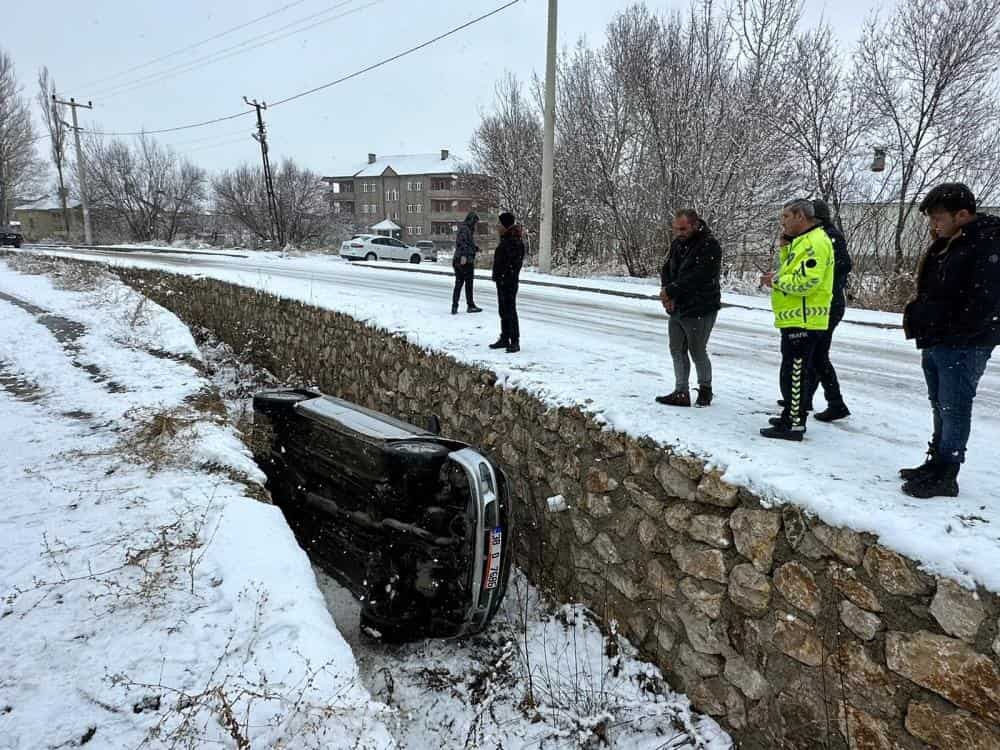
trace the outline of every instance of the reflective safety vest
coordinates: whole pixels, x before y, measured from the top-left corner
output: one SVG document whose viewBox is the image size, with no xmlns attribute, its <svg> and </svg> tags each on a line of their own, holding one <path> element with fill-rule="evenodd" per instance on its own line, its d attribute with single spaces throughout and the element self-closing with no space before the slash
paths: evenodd
<svg viewBox="0 0 1000 750">
<path fill-rule="evenodd" d="M 777 328 L 801 328 L 809 330 L 827 330 L 833 293 L 834 273 L 834 253 L 831 240 L 821 226 L 816 227 L 796 237 L 779 251 L 779 267 L 773 280 L 772 297 L 772 307 Z"/>
</svg>

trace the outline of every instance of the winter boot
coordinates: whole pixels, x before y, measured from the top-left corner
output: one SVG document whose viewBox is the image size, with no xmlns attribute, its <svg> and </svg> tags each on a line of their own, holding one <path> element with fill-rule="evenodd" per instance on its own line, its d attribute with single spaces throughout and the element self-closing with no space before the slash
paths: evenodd
<svg viewBox="0 0 1000 750">
<path fill-rule="evenodd" d="M 467 312 L 472 313 L 477 313 L 482 312 L 482 308 L 480 308 L 474 304 L 472 304 L 467 307 Z"/>
<path fill-rule="evenodd" d="M 506 351 L 508 353 L 518 353 L 520 350 L 519 342 L 513 341 L 507 346 Z"/>
<path fill-rule="evenodd" d="M 902 492 L 914 498 L 925 499 L 937 497 L 957 497 L 959 493 L 959 487 L 957 480 L 960 464 L 954 463 L 930 462 L 923 474 L 904 483 L 902 487 Z"/>
<path fill-rule="evenodd" d="M 656 402 L 663 405 L 679 407 L 691 407 L 691 402 L 689 390 L 676 390 L 670 394 L 663 396 L 656 397 Z"/>
<path fill-rule="evenodd" d="M 848 417 L 851 413 L 844 403 L 842 402 L 836 404 L 829 404 L 825 410 L 814 415 L 815 419 L 821 422 L 833 422 Z"/>
<path fill-rule="evenodd" d="M 695 404 L 696 407 L 706 407 L 710 406 L 713 398 L 713 394 L 712 387 L 707 385 L 701 385 L 697 388 L 698 394 Z"/>
<path fill-rule="evenodd" d="M 932 470 L 930 465 L 935 463 L 937 459 L 937 450 L 933 443 L 929 443 L 924 464 L 920 466 L 911 468 L 904 468 L 899 470 L 899 475 L 901 479 L 909 481 L 918 478 Z"/>
<path fill-rule="evenodd" d="M 783 416 L 771 420 L 772 427 L 760 429 L 760 436 L 771 439 L 777 439 L 796 442 L 800 442 L 803 440 L 806 430 L 805 424 L 795 425 Z"/>
<path fill-rule="evenodd" d="M 489 345 L 489 349 L 504 349 L 509 346 L 509 342 L 501 336 L 497 341 Z"/>
<path fill-rule="evenodd" d="M 790 427 L 790 423 L 785 417 L 781 416 L 777 416 L 769 418 L 769 424 L 774 427 L 782 427 L 780 426 Z"/>
<path fill-rule="evenodd" d="M 451 310 L 451 314 L 455 316 L 458 312 L 458 306 L 457 304 L 453 304 Z"/>
</svg>

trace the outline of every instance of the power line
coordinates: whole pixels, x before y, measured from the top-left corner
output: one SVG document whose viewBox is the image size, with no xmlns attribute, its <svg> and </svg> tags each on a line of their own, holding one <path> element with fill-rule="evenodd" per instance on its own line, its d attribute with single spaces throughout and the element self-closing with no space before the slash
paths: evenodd
<svg viewBox="0 0 1000 750">
<path fill-rule="evenodd" d="M 495 9 L 451 29 L 429 40 L 352 73 L 330 82 L 279 100 L 269 105 L 269 108 L 293 101 L 350 80 L 421 50 L 489 18 L 521 2 L 521 0 L 510 0 Z M 140 131 L 125 132 L 81 131 L 92 135 L 109 136 L 136 136 L 153 135 L 196 128 L 230 120 L 252 114 L 252 110 L 245 110 L 233 114 L 196 123 L 168 128 Z"/>
<path fill-rule="evenodd" d="M 146 75 L 132 81 L 107 87 L 95 95 L 104 99 L 111 99 L 145 86 L 239 55 L 309 30 L 321 25 L 365 9 L 385 0 L 373 0 L 366 5 L 315 22 L 291 31 L 287 30 L 333 12 L 357 0 L 341 0 L 330 7 L 239 43 L 196 59 L 187 61 L 179 65 Z"/>
<path fill-rule="evenodd" d="M 118 72 L 86 84 L 81 88 L 90 88 L 114 79 L 126 74 L 135 72 L 151 66 L 177 55 L 191 50 L 208 43 L 224 37 L 286 11 L 307 1 L 305 0 L 296 0 L 273 11 L 199 41 L 156 58 L 137 66 L 133 66 L 126 70 L 122 70 Z"/>
</svg>

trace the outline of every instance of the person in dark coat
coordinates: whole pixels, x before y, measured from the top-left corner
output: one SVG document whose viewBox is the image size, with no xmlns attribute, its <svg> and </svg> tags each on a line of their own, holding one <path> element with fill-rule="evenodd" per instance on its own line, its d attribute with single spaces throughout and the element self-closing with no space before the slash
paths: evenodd
<svg viewBox="0 0 1000 750">
<path fill-rule="evenodd" d="M 672 393 L 655 398 L 658 403 L 671 406 L 690 407 L 691 403 L 689 390 L 690 360 L 694 361 L 698 379 L 698 397 L 695 406 L 710 406 L 712 399 L 712 369 L 707 346 L 721 303 L 721 247 L 708 227 L 692 208 L 676 212 L 672 227 L 674 237 L 661 271 L 661 302 L 669 317 L 668 332 L 675 377 L 675 388 Z"/>
<path fill-rule="evenodd" d="M 505 348 L 508 353 L 515 353 L 519 351 L 520 332 L 516 304 L 520 271 L 522 267 L 525 252 L 522 227 L 516 223 L 516 217 L 511 212 L 505 212 L 499 215 L 498 231 L 500 239 L 494 254 L 492 273 L 492 280 L 496 282 L 499 314 L 501 321 L 501 332 L 497 341 L 490 345 L 491 350 Z"/>
<path fill-rule="evenodd" d="M 478 248 L 474 240 L 475 228 L 479 221 L 478 215 L 474 212 L 469 212 L 464 220 L 459 226 L 457 231 L 453 264 L 455 278 L 451 314 L 457 314 L 461 291 L 464 285 L 468 313 L 475 313 L 482 312 L 481 308 L 477 307 L 474 301 L 473 288 L 476 255 Z"/>
<path fill-rule="evenodd" d="M 900 471 L 903 492 L 916 498 L 955 497 L 959 491 L 957 479 L 970 435 L 973 403 L 980 380 L 995 347 L 1000 343 L 1000 218 L 977 213 L 976 200 L 971 190 L 963 183 L 944 183 L 932 189 L 920 204 L 920 211 L 930 218 L 932 242 L 918 264 L 916 297 L 905 307 L 903 323 L 907 339 L 914 339 L 922 355 L 922 365 L 933 415 L 933 431 L 926 462 L 921 466 Z"/>
<path fill-rule="evenodd" d="M 815 419 L 822 422 L 830 422 L 849 417 L 850 412 L 844 401 L 836 371 L 830 359 L 830 352 L 834 331 L 845 315 L 846 309 L 846 286 L 853 264 L 844 235 L 832 222 L 829 206 L 822 200 L 816 198 L 813 202 L 816 218 L 830 239 L 834 249 L 834 282 L 828 330 L 818 338 L 813 357 L 813 369 L 809 381 L 811 389 L 807 409 L 811 411 L 813 396 L 821 384 L 828 407 L 824 411 L 814 414 Z"/>
</svg>

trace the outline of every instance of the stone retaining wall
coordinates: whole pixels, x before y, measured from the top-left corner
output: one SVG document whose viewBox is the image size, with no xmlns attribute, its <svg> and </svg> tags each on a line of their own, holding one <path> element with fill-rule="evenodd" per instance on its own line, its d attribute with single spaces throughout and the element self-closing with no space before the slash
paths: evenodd
<svg viewBox="0 0 1000 750">
<path fill-rule="evenodd" d="M 726 483 L 700 461 L 651 442 L 604 430 L 578 408 L 549 409 L 533 395 L 498 384 L 494 374 L 421 349 L 401 338 L 343 315 L 217 281 L 127 269 L 121 277 L 193 326 L 203 326 L 285 379 L 301 378 L 327 392 L 406 419 L 438 413 L 446 433 L 490 451 L 504 466 L 517 490 L 520 564 L 533 580 L 561 600 L 583 601 L 659 664 L 675 688 L 688 694 L 696 708 L 717 718 L 745 748 L 954 748 L 984 750 L 1000 748 L 1000 599 L 985 589 L 973 592 L 920 572 L 913 562 L 879 545 L 876 537 L 822 524 L 794 507 L 767 509 L 749 491 Z M 546 499 L 560 493 L 571 507 L 563 513 L 548 512 Z"/>
</svg>

